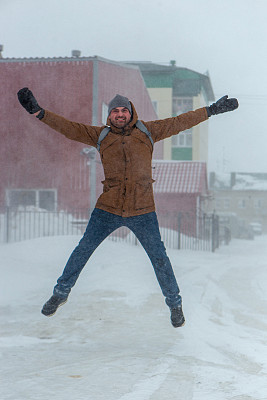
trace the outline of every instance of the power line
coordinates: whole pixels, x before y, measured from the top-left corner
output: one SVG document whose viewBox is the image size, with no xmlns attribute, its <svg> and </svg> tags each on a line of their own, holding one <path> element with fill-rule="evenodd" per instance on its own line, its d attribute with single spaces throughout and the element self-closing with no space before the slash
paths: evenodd
<svg viewBox="0 0 267 400">
<path fill-rule="evenodd" d="M 265 94 L 236 94 L 236 92 L 234 96 L 239 98 L 254 99 L 261 100 L 265 100 L 267 99 L 267 95 Z M 225 94 L 219 93 L 215 93 L 216 97 L 221 96 L 221 97 Z M 231 97 L 230 95 L 229 97 Z"/>
<path fill-rule="evenodd" d="M 257 105 L 262 106 L 267 106 L 267 95 L 260 95 L 256 94 L 252 95 L 248 94 L 236 94 L 232 97 L 236 97 L 239 101 L 239 103 L 243 105 L 244 106 L 253 106 Z M 216 99 L 218 99 L 222 97 L 224 95 L 222 94 L 216 93 L 215 96 Z M 231 97 L 233 96 L 229 95 L 229 97 Z"/>
</svg>

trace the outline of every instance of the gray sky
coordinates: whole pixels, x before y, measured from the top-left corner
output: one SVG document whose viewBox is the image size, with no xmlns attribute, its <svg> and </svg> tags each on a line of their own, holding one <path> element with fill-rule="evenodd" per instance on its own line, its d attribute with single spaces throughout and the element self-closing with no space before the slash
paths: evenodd
<svg viewBox="0 0 267 400">
<path fill-rule="evenodd" d="M 265 71 L 267 58 L 266 40 L 267 36 L 267 0 L 259 0 L 127 0 L 113 1 L 107 0 L 49 0 L 39 3 L 34 0 L 0 0 L 0 43 L 4 45 L 3 57 L 39 57 L 70 56 L 72 48 L 82 50 L 82 56 L 92 56 L 96 55 L 113 60 L 144 61 L 167 63 L 172 59 L 176 60 L 177 65 L 195 70 L 201 73 L 209 72 L 216 99 L 225 94 L 238 98 L 240 105 L 238 111 L 210 118 L 210 128 L 209 169 L 221 172 L 235 171 L 256 172 L 267 172 L 267 161 L 266 152 L 267 144 L 265 115 L 267 108 L 267 75 Z"/>
</svg>

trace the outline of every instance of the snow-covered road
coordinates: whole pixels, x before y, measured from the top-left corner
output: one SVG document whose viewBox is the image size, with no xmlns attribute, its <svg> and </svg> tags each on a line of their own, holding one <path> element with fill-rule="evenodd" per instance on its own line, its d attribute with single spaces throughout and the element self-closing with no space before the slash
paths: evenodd
<svg viewBox="0 0 267 400">
<path fill-rule="evenodd" d="M 98 248 L 80 277 L 67 303 L 51 318 L 44 317 L 40 312 L 42 305 L 50 296 L 54 285 L 71 251 L 78 241 L 79 237 L 62 237 L 46 238 L 0 246 L 1 281 L 0 285 L 1 319 L 0 355 L 1 371 L 0 400 L 129 400 L 267 400 L 267 394 L 267 236 L 261 236 L 252 241 L 235 241 L 214 253 L 168 250 L 182 292 L 186 324 L 183 328 L 174 329 L 169 322 L 169 310 L 165 305 L 149 261 L 142 248 L 120 243 L 106 241 Z"/>
</svg>

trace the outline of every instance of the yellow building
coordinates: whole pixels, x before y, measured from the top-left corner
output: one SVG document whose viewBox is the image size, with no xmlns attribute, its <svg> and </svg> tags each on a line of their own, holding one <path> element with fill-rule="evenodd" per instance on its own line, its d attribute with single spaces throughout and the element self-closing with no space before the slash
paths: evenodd
<svg viewBox="0 0 267 400">
<path fill-rule="evenodd" d="M 139 67 L 145 81 L 148 91 L 157 113 L 160 119 L 176 116 L 184 112 L 210 105 L 214 100 L 214 94 L 208 74 L 202 74 L 185 68 L 177 67 L 172 60 L 169 66 L 146 62 L 136 63 Z M 199 125 L 176 136 L 169 138 L 164 141 L 164 159 L 169 160 L 208 161 L 208 121 Z"/>
</svg>

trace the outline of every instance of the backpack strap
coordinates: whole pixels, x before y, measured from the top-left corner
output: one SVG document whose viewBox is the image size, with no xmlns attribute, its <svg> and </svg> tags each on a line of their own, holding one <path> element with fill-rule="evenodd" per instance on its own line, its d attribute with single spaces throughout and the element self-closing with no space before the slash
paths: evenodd
<svg viewBox="0 0 267 400">
<path fill-rule="evenodd" d="M 139 120 L 137 120 L 136 125 L 137 128 L 141 131 L 146 134 L 150 141 L 152 145 L 152 149 L 154 145 L 154 142 L 151 136 L 151 134 L 143 123 Z M 106 126 L 101 132 L 98 139 L 97 144 L 97 149 L 100 153 L 100 149 L 101 143 L 105 137 L 106 137 L 110 130 L 111 129 L 110 126 Z"/>
<path fill-rule="evenodd" d="M 98 147 L 96 147 L 99 152 L 100 152 L 100 147 L 102 140 L 106 137 L 110 130 L 111 129 L 110 126 L 106 126 L 101 132 L 98 139 L 97 146 Z"/>
<path fill-rule="evenodd" d="M 141 131 L 147 135 L 152 145 L 152 149 L 154 146 L 154 142 L 152 138 L 151 134 L 143 123 L 139 120 L 137 120 L 136 125 L 137 128 Z"/>
</svg>

